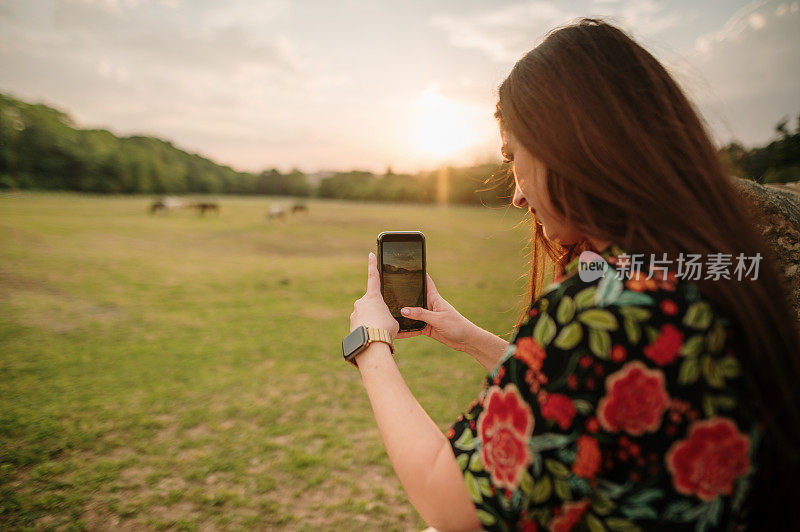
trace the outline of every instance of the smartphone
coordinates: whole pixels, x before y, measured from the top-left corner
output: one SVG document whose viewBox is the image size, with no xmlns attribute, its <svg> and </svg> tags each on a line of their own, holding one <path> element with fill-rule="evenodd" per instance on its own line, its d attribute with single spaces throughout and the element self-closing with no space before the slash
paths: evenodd
<svg viewBox="0 0 800 532">
<path fill-rule="evenodd" d="M 399 332 L 423 330 L 426 326 L 426 322 L 405 318 L 399 313 L 402 307 L 418 307 L 427 308 L 426 287 L 426 254 L 424 234 L 418 231 L 387 231 L 379 234 L 377 239 L 379 268 L 381 283 L 381 293 L 392 315 L 400 323 Z"/>
</svg>

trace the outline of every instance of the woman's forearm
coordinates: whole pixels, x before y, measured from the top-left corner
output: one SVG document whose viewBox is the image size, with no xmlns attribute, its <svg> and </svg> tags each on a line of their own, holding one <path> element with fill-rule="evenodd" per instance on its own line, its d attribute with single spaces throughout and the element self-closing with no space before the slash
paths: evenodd
<svg viewBox="0 0 800 532">
<path fill-rule="evenodd" d="M 394 361 L 387 344 L 375 343 L 366 348 L 356 359 L 387 453 L 395 471 L 410 500 L 425 521 L 430 525 L 442 530 L 465 530 L 478 528 L 479 524 L 474 506 L 468 494 L 462 474 L 457 464 L 449 443 L 441 431 L 416 400 L 407 386 Z"/>
<path fill-rule="evenodd" d="M 498 364 L 509 344 L 509 342 L 475 325 L 470 331 L 466 343 L 466 352 L 471 355 L 474 359 L 489 371 L 491 371 Z"/>
</svg>

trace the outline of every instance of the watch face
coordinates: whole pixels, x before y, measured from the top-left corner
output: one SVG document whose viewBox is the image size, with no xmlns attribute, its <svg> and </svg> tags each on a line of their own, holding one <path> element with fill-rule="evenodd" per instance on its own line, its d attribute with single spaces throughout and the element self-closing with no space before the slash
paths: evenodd
<svg viewBox="0 0 800 532">
<path fill-rule="evenodd" d="M 347 358 L 356 352 L 367 343 L 367 329 L 363 326 L 359 326 L 344 338 L 342 342 L 342 349 L 344 358 Z"/>
</svg>

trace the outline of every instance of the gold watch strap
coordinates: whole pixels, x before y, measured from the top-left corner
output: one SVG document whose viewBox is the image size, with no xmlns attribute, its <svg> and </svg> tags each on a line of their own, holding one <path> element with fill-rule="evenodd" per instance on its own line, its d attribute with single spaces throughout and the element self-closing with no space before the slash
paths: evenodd
<svg viewBox="0 0 800 532">
<path fill-rule="evenodd" d="M 371 327 L 367 327 L 368 337 L 368 344 L 375 341 L 387 343 L 389 346 L 392 353 L 394 355 L 393 337 L 392 333 L 388 330 Z"/>
</svg>

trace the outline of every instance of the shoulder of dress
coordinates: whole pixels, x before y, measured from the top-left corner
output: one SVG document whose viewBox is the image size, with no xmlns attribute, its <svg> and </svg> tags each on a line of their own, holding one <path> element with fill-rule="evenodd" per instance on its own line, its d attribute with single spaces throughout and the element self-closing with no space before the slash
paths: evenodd
<svg viewBox="0 0 800 532">
<path fill-rule="evenodd" d="M 729 335 L 730 323 L 729 317 L 701 293 L 696 283 L 670 276 L 648 278 L 644 275 L 627 278 L 612 267 L 600 277 L 587 281 L 573 273 L 550 285 L 530 306 L 527 318 L 517 331 L 517 337 L 528 336 L 542 336 L 542 329 L 546 332 L 551 329 L 556 332 L 577 320 L 584 326 L 609 332 L 620 331 L 619 342 L 637 344 L 639 339 L 650 340 L 668 324 L 667 330 L 679 330 L 685 338 L 699 334 L 712 334 L 712 338 Z"/>
</svg>

